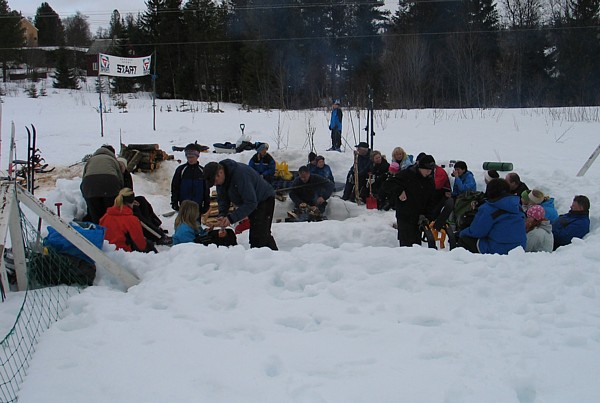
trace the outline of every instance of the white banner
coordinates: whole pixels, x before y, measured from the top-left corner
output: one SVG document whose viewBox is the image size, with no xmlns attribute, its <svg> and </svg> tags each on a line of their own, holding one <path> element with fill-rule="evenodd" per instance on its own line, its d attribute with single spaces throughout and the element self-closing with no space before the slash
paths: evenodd
<svg viewBox="0 0 600 403">
<path fill-rule="evenodd" d="M 103 75 L 121 77 L 138 77 L 150 74 L 151 56 L 136 58 L 127 58 L 104 54 L 99 54 L 99 75 Z"/>
</svg>

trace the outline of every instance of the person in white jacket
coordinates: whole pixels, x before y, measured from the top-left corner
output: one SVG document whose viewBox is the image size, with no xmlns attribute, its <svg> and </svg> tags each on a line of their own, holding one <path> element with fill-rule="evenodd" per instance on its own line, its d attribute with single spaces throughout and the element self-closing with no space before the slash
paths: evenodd
<svg viewBox="0 0 600 403">
<path fill-rule="evenodd" d="M 533 205 L 528 208 L 526 222 L 525 220 L 527 241 L 526 246 L 526 252 L 539 252 L 543 251 L 552 253 L 554 240 L 551 222 L 545 218 L 545 212 L 543 207 L 539 205 Z"/>
</svg>

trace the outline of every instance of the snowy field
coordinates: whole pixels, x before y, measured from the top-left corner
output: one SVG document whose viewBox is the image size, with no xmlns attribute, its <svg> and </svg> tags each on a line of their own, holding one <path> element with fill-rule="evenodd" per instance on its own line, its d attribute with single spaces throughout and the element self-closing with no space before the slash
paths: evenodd
<svg viewBox="0 0 600 403">
<path fill-rule="evenodd" d="M 160 254 L 124 253 L 104 244 L 107 255 L 142 278 L 141 284 L 127 290 L 100 267 L 95 284 L 71 299 L 62 319 L 43 333 L 19 395 L 19 402 L 596 402 L 600 401 L 600 221 L 600 160 L 582 178 L 575 175 L 600 142 L 599 109 L 593 108 L 573 109 L 409 110 L 376 112 L 375 147 L 389 157 L 395 145 L 414 155 L 424 150 L 445 165 L 450 159 L 465 160 L 483 191 L 482 161 L 511 161 L 524 182 L 551 195 L 560 214 L 567 212 L 575 194 L 586 194 L 591 200 L 591 234 L 553 253 L 526 253 L 516 249 L 507 256 L 473 255 L 459 248 L 453 251 L 397 247 L 394 212 L 378 212 L 332 197 L 327 213 L 330 220 L 317 223 L 275 223 L 272 229 L 280 251 L 249 249 L 247 231 L 238 238 L 240 245 L 229 249 L 188 244 L 159 248 Z M 49 206 L 61 201 L 63 218 L 81 217 L 86 206 L 79 192 L 82 164 L 68 168 L 103 144 L 157 143 L 165 152 L 196 140 L 205 145 L 239 139 L 241 122 L 253 141 L 268 141 L 272 156 L 296 169 L 307 160 L 307 127 L 314 126 L 317 152 L 324 155 L 337 181 L 343 181 L 353 159 L 350 146 L 342 153 L 324 151 L 330 146 L 329 111 L 243 111 L 237 105 L 221 104 L 222 113 L 207 113 L 205 103 L 191 103 L 196 112 L 166 112 L 179 107 L 180 101 L 157 101 L 156 131 L 152 130 L 152 101 L 147 97 L 127 98 L 129 112 L 104 114 L 104 137 L 100 137 L 97 93 L 48 90 L 48 96 L 30 100 L 20 89 L 11 88 L 3 98 L 1 167 L 6 168 L 11 120 L 16 124 L 19 159 L 25 156 L 27 144 L 25 125 L 34 124 L 38 131 L 38 146 L 54 173 L 40 175 L 37 196 L 47 196 Z M 146 196 L 159 213 L 169 211 L 170 179 L 178 163 L 170 160 L 154 174 L 134 174 L 135 192 Z M 344 108 L 344 137 L 351 146 L 364 139 L 365 114 Z M 0 328 L 9 329 L 15 317 L 8 312 L 22 301 L 23 293 L 11 293 L 0 318 Z M 229 157 L 246 163 L 254 153 L 249 151 L 239 154 L 201 154 L 201 164 Z M 292 203 L 277 201 L 275 218 L 284 218 Z M 168 218 L 162 226 L 172 231 L 174 218 Z"/>
</svg>

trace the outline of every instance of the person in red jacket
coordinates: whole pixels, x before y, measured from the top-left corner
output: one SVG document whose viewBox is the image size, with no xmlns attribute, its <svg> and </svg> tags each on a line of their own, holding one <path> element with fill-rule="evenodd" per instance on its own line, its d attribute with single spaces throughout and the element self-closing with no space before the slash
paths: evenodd
<svg viewBox="0 0 600 403">
<path fill-rule="evenodd" d="M 116 197 L 113 206 L 108 208 L 105 214 L 100 220 L 100 225 L 106 228 L 105 235 L 105 240 L 119 248 L 128 252 L 135 251 L 148 252 L 152 251 L 156 252 L 153 243 L 144 237 L 142 226 L 139 220 L 133 213 L 133 204 L 135 200 L 135 196 L 132 190 L 128 188 L 123 188 Z"/>
</svg>

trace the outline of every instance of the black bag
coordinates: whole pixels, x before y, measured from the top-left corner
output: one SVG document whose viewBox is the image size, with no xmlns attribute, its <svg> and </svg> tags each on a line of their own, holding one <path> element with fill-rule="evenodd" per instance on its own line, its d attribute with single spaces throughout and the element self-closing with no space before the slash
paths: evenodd
<svg viewBox="0 0 600 403">
<path fill-rule="evenodd" d="M 218 246 L 233 246 L 237 245 L 237 238 L 233 229 L 227 228 L 224 234 L 219 230 L 213 230 L 209 231 L 206 235 L 201 235 L 195 238 L 193 242 L 202 244 L 206 246 L 210 244 L 214 244 Z"/>
</svg>

